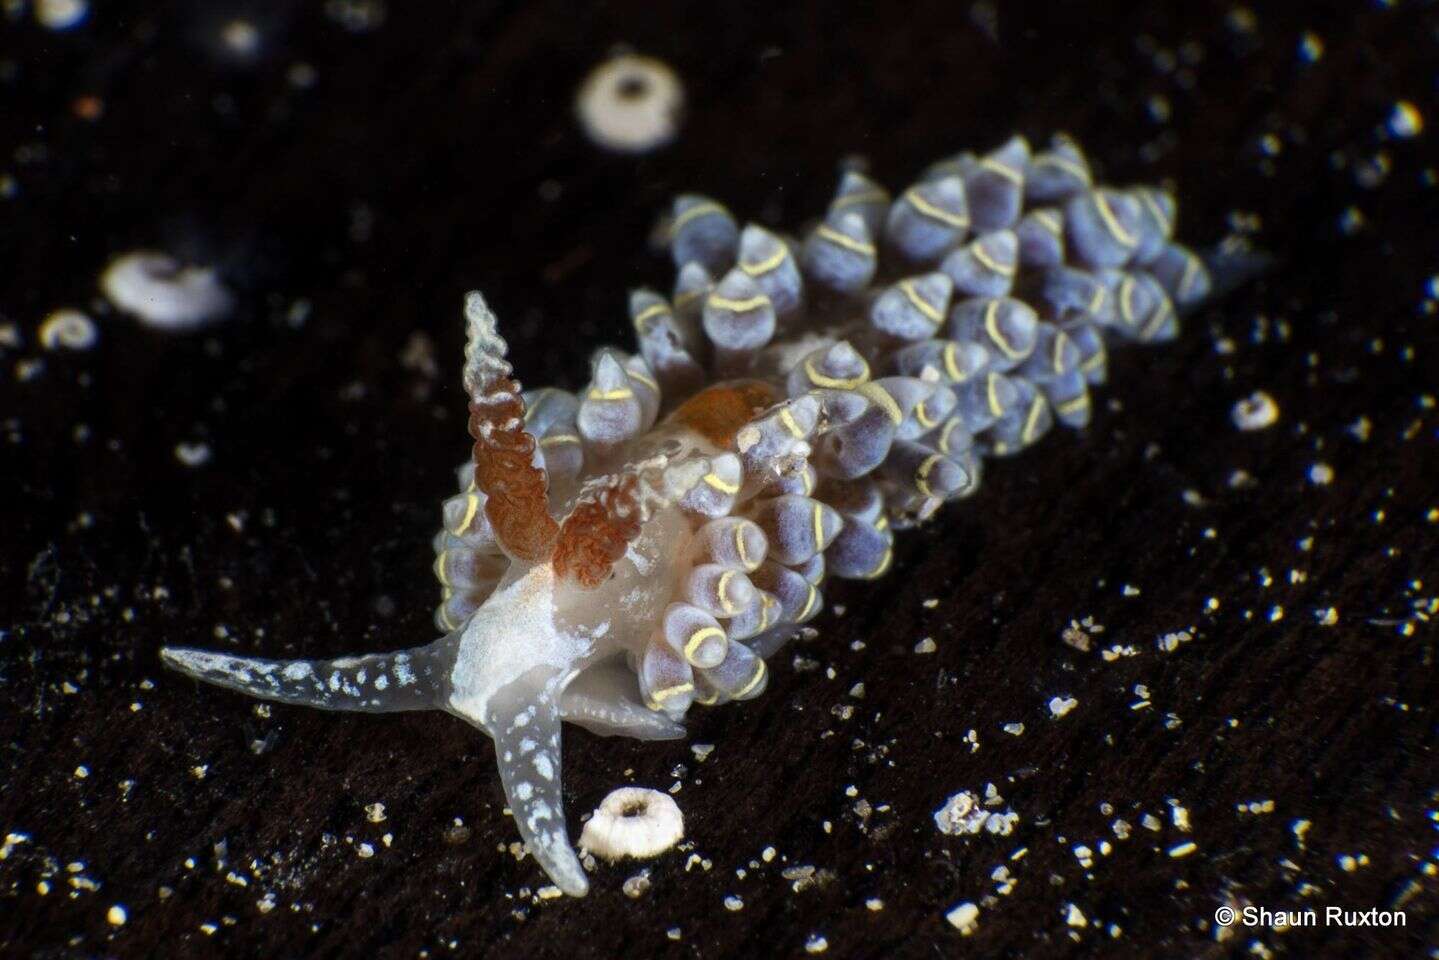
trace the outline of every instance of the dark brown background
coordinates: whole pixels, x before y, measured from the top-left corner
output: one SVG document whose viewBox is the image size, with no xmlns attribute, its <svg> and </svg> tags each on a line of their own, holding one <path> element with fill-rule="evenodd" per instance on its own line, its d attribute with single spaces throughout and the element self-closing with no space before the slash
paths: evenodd
<svg viewBox="0 0 1439 960">
<path fill-rule="evenodd" d="M 392 6 L 383 27 L 354 35 L 321 10 L 205 2 L 111 8 L 67 35 L 0 23 L 0 167 L 16 192 L 0 206 L 0 309 L 26 341 L 0 368 L 0 779 L 0 832 L 29 835 L 0 865 L 0 952 L 8 956 L 177 955 L 796 956 L 816 933 L 836 957 L 1247 955 L 1253 945 L 1295 956 L 1426 955 L 1438 945 L 1434 635 L 1427 599 L 1439 592 L 1435 296 L 1437 16 L 1431 3 L 1256 6 L 1251 23 L 1227 4 L 1004 3 L 991 36 L 982 6 L 943 1 L 886 6 L 532 2 Z M 374 718 L 272 708 L 162 673 L 157 647 L 177 642 L 291 657 L 398 648 L 431 636 L 430 537 L 466 446 L 458 385 L 461 291 L 479 285 L 499 312 L 526 383 L 578 385 L 593 346 L 627 339 L 625 291 L 670 277 L 645 240 L 668 196 L 692 188 L 729 200 L 740 215 L 792 226 L 823 207 L 842 157 L 860 153 L 894 187 L 943 154 L 1061 128 L 1080 138 L 1108 179 L 1174 181 L 1184 238 L 1207 245 L 1238 225 L 1283 259 L 1272 275 L 1194 317 L 1176 345 L 1118 357 L 1096 424 L 991 470 L 980 494 L 904 540 L 886 582 L 834 585 L 817 638 L 785 652 L 761 701 L 694 716 L 695 740 L 717 745 L 703 764 L 684 745 L 566 738 L 570 824 L 617 784 L 684 785 L 678 796 L 701 868 L 676 852 L 650 864 L 653 889 L 632 901 L 619 888 L 640 866 L 600 869 L 587 900 L 533 902 L 542 874 L 496 848 L 514 841 L 487 741 L 442 714 Z M 15 363 L 41 355 L 34 328 L 53 307 L 88 304 L 109 255 L 148 246 L 223 266 L 241 301 L 231 320 L 197 336 L 169 336 L 105 314 L 92 352 L 45 354 L 41 375 L 19 383 Z M 604 156 L 577 131 L 569 105 L 581 77 L 617 41 L 670 61 L 686 81 L 691 112 L 676 145 L 641 159 Z M 1406 906 L 1405 931 L 1214 931 L 1213 910 L 1225 902 L 1278 908 Z M 944 838 L 930 817 L 949 793 L 991 782 L 1022 817 L 1012 837 Z M 1062 644 L 1064 625 L 1088 614 L 1107 627 L 1096 645 L 1133 644 L 1139 655 L 1110 662 Z M 264 52 L 248 65 L 220 53 L 215 32 L 236 13 L 260 27 Z M 1237 432 L 1230 406 L 1261 387 L 1277 399 L 1282 419 L 1265 432 Z M 993 893 L 999 864 L 1018 880 L 963 941 L 943 913 Z M 1418 104 L 1430 129 L 1400 141 L 1385 126 L 1398 99 Z M 399 362 L 414 332 L 434 340 L 438 379 Z M 833 879 L 797 893 L 780 869 L 811 864 Z M 179 464 L 174 445 L 202 439 L 214 450 L 204 467 Z M 1198 639 L 1166 655 L 1154 639 L 1193 626 Z M 300 60 L 318 73 L 313 89 L 295 90 L 285 75 Z M 102 118 L 77 119 L 73 99 L 102 98 Z M 1316 64 L 1299 55 L 1306 30 L 1323 39 Z M 1170 823 L 1170 800 L 1190 810 L 1190 835 Z M 1045 706 L 1057 694 L 1079 702 L 1058 722 Z M 72 893 L 66 863 L 101 886 Z M 1321 460 L 1336 471 L 1329 487 L 1305 479 Z M 1273 813 L 1241 816 L 1235 805 L 1267 799 Z M 847 786 L 878 810 L 862 825 Z M 363 805 L 379 801 L 390 820 L 368 824 Z M 124 928 L 106 925 L 112 903 L 129 909 Z M 298 299 L 312 306 L 302 325 L 286 319 Z M 1071 848 L 1096 848 L 1087 871 Z M 447 842 L 456 817 L 472 832 Z"/>
</svg>

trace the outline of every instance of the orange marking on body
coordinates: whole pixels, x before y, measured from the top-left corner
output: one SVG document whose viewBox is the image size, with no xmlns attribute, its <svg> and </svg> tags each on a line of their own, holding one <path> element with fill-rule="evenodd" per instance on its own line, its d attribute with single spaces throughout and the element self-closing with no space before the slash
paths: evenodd
<svg viewBox="0 0 1439 960">
<path fill-rule="evenodd" d="M 613 480 L 610 484 L 576 503 L 560 530 L 552 561 L 557 577 L 574 581 L 587 590 L 604 584 L 617 560 L 625 554 L 629 543 L 639 535 L 642 518 L 635 494 L 639 479 L 633 474 L 625 474 Z"/>
<path fill-rule="evenodd" d="M 782 400 L 783 396 L 776 387 L 758 380 L 736 380 L 715 384 L 697 393 L 670 414 L 666 421 L 691 429 L 722 449 L 730 448 L 738 430 L 754 419 L 757 414 Z"/>
<path fill-rule="evenodd" d="M 543 561 L 551 557 L 559 531 L 558 523 L 549 515 L 547 494 L 548 478 L 544 470 L 533 465 L 536 439 L 524 429 L 524 407 L 518 385 L 512 378 L 497 381 L 482 403 L 470 402 L 469 432 L 474 439 L 475 486 L 486 495 L 485 514 L 500 544 L 515 558 L 533 562 Z"/>
</svg>

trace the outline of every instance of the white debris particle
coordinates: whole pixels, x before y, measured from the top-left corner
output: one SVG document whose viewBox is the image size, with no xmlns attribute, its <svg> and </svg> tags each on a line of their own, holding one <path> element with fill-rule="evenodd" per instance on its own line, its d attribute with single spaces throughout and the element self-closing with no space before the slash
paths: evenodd
<svg viewBox="0 0 1439 960">
<path fill-rule="evenodd" d="M 0 861 L 8 859 L 15 847 L 30 840 L 30 836 L 27 834 L 11 832 L 6 835 L 3 844 L 0 844 Z"/>
<path fill-rule="evenodd" d="M 919 654 L 931 654 L 937 651 L 937 645 L 931 637 L 925 637 L 914 646 L 914 653 Z"/>
<path fill-rule="evenodd" d="M 557 899 L 563 896 L 563 890 L 552 884 L 548 884 L 541 887 L 536 891 L 536 895 L 539 900 L 548 900 Z"/>
<path fill-rule="evenodd" d="M 1231 411 L 1231 417 L 1235 426 L 1242 431 L 1256 431 L 1271 427 L 1279 418 L 1279 407 L 1273 398 L 1263 391 L 1255 391 L 1251 395 L 1236 402 Z"/>
<path fill-rule="evenodd" d="M 220 30 L 220 39 L 225 48 L 234 56 L 244 59 L 249 59 L 259 51 L 261 38 L 258 28 L 251 21 L 241 18 L 237 18 L 226 23 Z"/>
<path fill-rule="evenodd" d="M 965 901 L 959 904 L 946 913 L 946 920 L 964 936 L 970 936 L 978 926 L 979 907 L 972 902 Z"/>
<path fill-rule="evenodd" d="M 761 856 L 762 860 L 766 863 L 772 862 L 777 853 L 776 849 L 772 846 L 768 846 L 762 851 Z"/>
<path fill-rule="evenodd" d="M 1182 630 L 1163 635 L 1157 639 L 1156 645 L 1159 650 L 1166 653 L 1172 653 L 1184 643 L 1190 642 L 1193 638 L 1190 632 L 1186 630 Z"/>
<path fill-rule="evenodd" d="M 865 904 L 866 908 L 872 912 L 878 912 L 884 910 L 884 904 L 882 899 L 875 897 L 866 899 Z"/>
<path fill-rule="evenodd" d="M 374 848 L 369 842 L 362 842 L 357 846 L 356 851 L 358 856 L 363 859 L 368 859 L 374 856 Z"/>
<path fill-rule="evenodd" d="M 1237 811 L 1242 814 L 1247 813 L 1251 815 L 1259 815 L 1272 813 L 1275 808 L 1275 801 L 1269 798 L 1268 800 L 1243 802 L 1236 804 Z"/>
<path fill-rule="evenodd" d="M 1188 808 L 1177 804 L 1172 807 L 1171 814 L 1171 819 L 1174 826 L 1178 829 L 1184 832 L 1189 832 L 1191 828 L 1189 813 Z"/>
<path fill-rule="evenodd" d="M 126 923 L 128 916 L 126 908 L 122 905 L 116 904 L 109 907 L 107 914 L 107 921 L 114 926 L 121 926 Z"/>
<path fill-rule="evenodd" d="M 1067 925 L 1076 928 L 1082 928 L 1088 926 L 1088 921 L 1081 909 L 1076 905 L 1072 903 L 1065 904 L 1065 917 Z"/>
<path fill-rule="evenodd" d="M 702 762 L 707 759 L 714 749 L 715 744 L 709 743 L 693 743 L 690 747 L 691 751 L 698 760 Z"/>
<path fill-rule="evenodd" d="M 213 268 L 192 266 L 184 267 L 167 254 L 151 251 L 137 251 L 123 255 L 112 261 L 100 278 L 100 286 L 106 297 L 120 310 L 134 316 L 146 325 L 172 331 L 191 330 L 217 318 L 231 310 L 232 298 Z"/>
<path fill-rule="evenodd" d="M 51 312 L 41 324 L 38 333 L 39 342 L 47 350 L 67 349 L 76 350 L 87 350 L 94 346 L 98 338 L 96 326 L 89 316 L 81 311 L 69 308 L 62 308 Z"/>
<path fill-rule="evenodd" d="M 1335 475 L 1334 469 L 1329 464 L 1322 462 L 1316 462 L 1309 468 L 1308 475 L 1310 482 L 1317 486 L 1327 486 L 1333 482 Z"/>
<path fill-rule="evenodd" d="M 817 934 L 813 934 L 806 940 L 805 947 L 806 953 L 813 954 L 817 954 L 824 953 L 828 948 L 828 941 L 824 936 Z"/>
<path fill-rule="evenodd" d="M 684 101 L 684 91 L 679 78 L 667 64 L 653 58 L 624 53 L 609 60 L 595 68 L 584 81 L 577 95 L 576 110 L 586 134 L 600 146 L 619 152 L 640 153 L 659 147 L 673 140 L 679 128 Z"/>
<path fill-rule="evenodd" d="M 725 897 L 723 903 L 725 908 L 732 912 L 737 912 L 743 909 L 744 905 L 743 901 L 739 896 L 731 894 Z"/>
<path fill-rule="evenodd" d="M 78 779 L 84 779 L 89 777 L 89 770 L 87 766 L 83 765 L 78 765 L 74 771 L 74 777 Z"/>
<path fill-rule="evenodd" d="M 1291 830 L 1298 844 L 1303 846 L 1306 835 L 1312 826 L 1312 822 L 1306 819 L 1297 819 L 1291 823 Z"/>
<path fill-rule="evenodd" d="M 1093 863 L 1093 851 L 1087 845 L 1081 844 L 1073 846 L 1072 851 L 1079 864 L 1086 869 L 1092 867 Z"/>
<path fill-rule="evenodd" d="M 1339 617 L 1337 609 L 1333 607 L 1315 611 L 1316 619 L 1319 625 L 1328 627 L 1336 625 Z"/>
<path fill-rule="evenodd" d="M 580 840 L 581 847 L 611 862 L 625 857 L 646 858 L 655 856 L 675 846 L 684 836 L 683 816 L 677 804 L 669 795 L 652 789 L 622 786 L 605 797 L 583 829 Z"/>
<path fill-rule="evenodd" d="M 1162 821 L 1157 817 L 1152 814 L 1145 814 L 1141 821 L 1142 826 L 1150 831 L 1157 832 L 1162 828 Z"/>
<path fill-rule="evenodd" d="M 678 927 L 671 927 L 666 930 L 667 938 L 673 941 L 679 941 L 682 936 L 682 930 Z"/>
<path fill-rule="evenodd" d="M 1422 132 L 1424 124 L 1421 112 L 1412 102 L 1402 100 L 1395 103 L 1388 122 L 1389 129 L 1394 136 L 1404 139 L 1416 137 Z"/>
<path fill-rule="evenodd" d="M 1282 620 L 1284 616 L 1284 609 L 1282 605 L 1275 605 L 1270 609 L 1268 617 L 1271 622 L 1278 622 Z"/>
<path fill-rule="evenodd" d="M 1025 728 L 1023 722 L 1009 722 L 1004 724 L 1002 728 L 1005 733 L 1016 737 L 1022 735 Z"/>
<path fill-rule="evenodd" d="M 967 790 L 952 795 L 933 815 L 935 823 L 940 832 L 949 835 L 967 835 L 978 834 L 983 828 L 990 815 L 980 804 L 978 796 Z"/>
<path fill-rule="evenodd" d="M 1111 825 L 1112 830 L 1116 837 L 1121 840 L 1128 839 L 1131 833 L 1131 825 L 1126 821 L 1122 819 L 1115 819 Z"/>
<path fill-rule="evenodd" d="M 381 802 L 373 802 L 364 807 L 367 819 L 370 823 L 377 824 L 386 821 L 386 811 L 385 804 Z"/>
<path fill-rule="evenodd" d="M 1122 586 L 1122 594 L 1126 597 L 1135 597 L 1140 596 L 1142 592 L 1141 589 L 1130 584 L 1127 583 Z"/>
<path fill-rule="evenodd" d="M 622 891 L 632 899 L 636 899 L 644 895 L 651 888 L 651 882 L 648 871 L 645 870 L 626 879 L 622 885 Z"/>
<path fill-rule="evenodd" d="M 992 784 L 988 784 L 985 802 L 981 804 L 977 795 L 969 790 L 961 791 L 951 796 L 933 815 L 936 826 L 943 834 L 961 836 L 978 834 L 983 831 L 1000 836 L 1009 836 L 1019 820 L 1019 815 L 1011 810 L 995 811 L 984 807 L 1000 807 L 1004 801 Z"/>
<path fill-rule="evenodd" d="M 1077 699 L 1070 697 L 1055 696 L 1048 703 L 1048 708 L 1051 714 L 1054 719 L 1060 719 L 1069 713 L 1078 703 Z"/>
<path fill-rule="evenodd" d="M 1171 858 L 1181 858 L 1186 857 L 1195 852 L 1197 848 L 1197 844 L 1192 841 L 1187 841 L 1169 849 L 1168 854 Z"/>
<path fill-rule="evenodd" d="M 196 765 L 191 768 L 191 774 L 198 780 L 202 780 L 206 777 L 208 770 L 208 764 L 203 765 Z"/>
<path fill-rule="evenodd" d="M 34 9 L 35 20 L 42 26 L 50 30 L 63 31 L 75 27 L 84 20 L 88 12 L 88 3 L 84 0 L 37 0 Z"/>
<path fill-rule="evenodd" d="M 176 459 L 185 466 L 193 468 L 201 466 L 210 460 L 212 451 L 208 444 L 202 441 L 192 442 L 181 441 L 175 445 L 174 452 Z"/>
</svg>

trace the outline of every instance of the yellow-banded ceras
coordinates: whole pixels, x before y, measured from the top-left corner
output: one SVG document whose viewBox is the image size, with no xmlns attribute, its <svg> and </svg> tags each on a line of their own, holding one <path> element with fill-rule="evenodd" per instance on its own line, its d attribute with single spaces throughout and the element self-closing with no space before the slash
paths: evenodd
<svg viewBox="0 0 1439 960">
<path fill-rule="evenodd" d="M 984 454 L 1006 455 L 1036 442 L 1056 421 L 1079 428 L 1090 419 L 1090 388 L 1105 381 L 1107 342 L 1162 341 L 1177 335 L 1177 311 L 1205 297 L 1211 278 L 1201 258 L 1172 240 L 1176 203 L 1162 189 L 1095 187 L 1082 151 L 1062 135 L 1038 154 L 1017 137 L 986 156 L 963 154 L 938 164 L 896 198 L 859 173 L 847 173 L 824 219 L 799 243 L 753 223 L 741 229 L 725 206 L 692 194 L 675 201 L 670 232 L 678 277 L 672 297 L 641 289 L 629 297 L 639 354 L 604 348 L 594 357 L 591 383 L 577 394 L 547 388 L 520 394 L 493 316 L 478 292 L 464 301 L 468 340 L 464 370 L 474 448 L 435 544 L 443 598 L 435 616 L 442 638 L 409 651 L 322 661 L 274 661 L 174 648 L 161 651 L 166 663 L 195 677 L 266 699 L 343 711 L 449 710 L 493 737 L 505 794 L 523 839 L 552 880 L 568 894 L 585 894 L 588 880 L 567 838 L 560 788 L 560 725 L 566 719 L 598 732 L 650 739 L 681 738 L 687 708 L 755 697 L 766 687 L 765 659 L 821 608 L 824 577 L 875 578 L 891 565 L 893 530 L 927 518 L 942 502 L 975 492 Z"/>
</svg>

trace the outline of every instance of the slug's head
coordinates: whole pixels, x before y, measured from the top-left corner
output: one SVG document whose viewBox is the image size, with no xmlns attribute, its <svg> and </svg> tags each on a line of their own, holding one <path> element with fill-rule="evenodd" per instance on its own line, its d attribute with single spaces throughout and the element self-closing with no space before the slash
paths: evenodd
<svg viewBox="0 0 1439 960">
<path fill-rule="evenodd" d="M 493 738 L 508 804 L 532 852 L 560 888 L 575 895 L 588 886 L 566 834 L 560 790 L 560 723 L 567 718 L 602 733 L 669 739 L 684 733 L 678 721 L 696 694 L 691 660 L 716 668 L 725 657 L 725 634 L 710 616 L 677 601 L 699 520 L 728 515 L 743 482 L 740 460 L 682 421 L 653 431 L 654 408 L 639 409 L 618 360 L 603 356 L 596 362 L 596 384 L 576 411 L 559 409 L 555 395 L 525 398 L 512 375 L 493 317 L 477 292 L 466 298 L 468 337 L 464 380 L 469 398 L 469 429 L 473 439 L 473 486 L 448 504 L 437 569 L 448 596 L 468 606 L 442 606 L 438 618 L 457 645 L 446 707 L 485 730 Z M 535 455 L 541 442 L 577 429 L 586 442 L 586 454 L 599 450 L 597 473 L 585 482 L 561 472 L 554 496 L 546 466 L 564 459 Z M 725 540 L 762 559 L 763 539 L 751 523 Z M 733 577 L 733 599 L 748 601 L 743 574 Z M 607 429 L 616 440 L 607 449 L 602 436 Z"/>
</svg>

